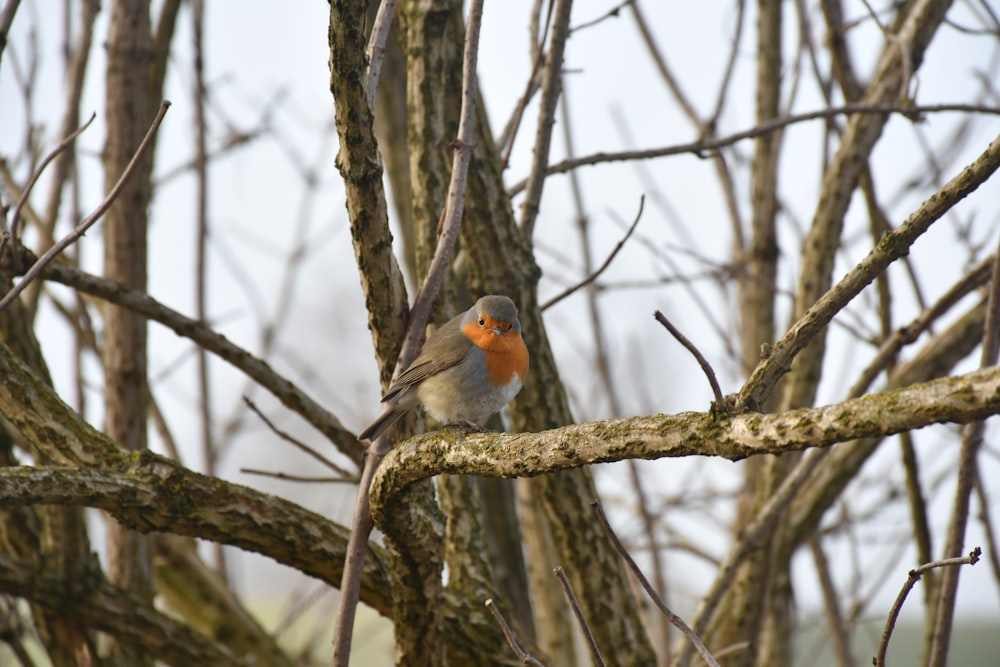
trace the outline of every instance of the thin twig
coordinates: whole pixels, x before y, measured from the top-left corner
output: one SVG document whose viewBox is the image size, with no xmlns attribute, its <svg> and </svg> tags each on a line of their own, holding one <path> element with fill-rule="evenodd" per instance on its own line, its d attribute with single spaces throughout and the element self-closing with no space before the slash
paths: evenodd
<svg viewBox="0 0 1000 667">
<path fill-rule="evenodd" d="M 511 116 L 505 125 L 503 130 L 496 140 L 497 147 L 501 154 L 500 164 L 502 170 L 507 168 L 518 131 L 525 111 L 529 103 L 539 88 L 538 76 L 544 59 L 544 43 L 549 31 L 554 4 L 549 2 L 544 26 L 537 44 L 532 42 L 531 46 L 532 56 L 532 68 L 526 84 L 525 91 L 519 99 Z M 541 4 L 541 0 L 537 0 L 536 8 Z M 532 34 L 537 34 L 537 30 L 532 30 Z"/>
<path fill-rule="evenodd" d="M 587 641 L 594 663 L 600 667 L 605 667 L 606 664 L 601 654 L 595 638 L 582 609 L 563 568 L 561 567 L 555 567 L 553 572 L 562 585 L 566 597 L 580 625 L 582 631 Z"/>
<path fill-rule="evenodd" d="M 840 608 L 840 600 L 830 572 L 829 562 L 824 551 L 818 534 L 814 534 L 808 538 L 808 545 L 812 555 L 822 595 L 827 621 L 829 635 L 839 667 L 849 667 L 854 664 L 850 649 L 850 633 Z"/>
<path fill-rule="evenodd" d="M 470 5 L 464 53 L 461 112 L 457 137 L 451 144 L 454 149 L 452 171 L 436 249 L 421 287 L 414 300 L 408 329 L 397 364 L 397 373 L 407 368 L 419 352 L 424 340 L 424 334 L 448 270 L 453 250 L 458 237 L 464 209 L 466 183 L 475 140 L 475 122 L 476 96 L 478 87 L 477 72 L 479 36 L 484 0 L 474 0 Z"/>
<path fill-rule="evenodd" d="M 596 18 L 577 25 L 570 28 L 569 32 L 572 34 L 595 26 L 611 18 L 618 18 L 622 9 L 627 6 L 633 4 L 636 0 L 624 0 L 617 5 L 600 16 Z"/>
<path fill-rule="evenodd" d="M 82 236 L 101 218 L 120 194 L 126 183 L 136 169 L 137 165 L 148 149 L 170 105 L 169 101 L 164 100 L 147 133 L 119 178 L 100 205 L 71 232 L 55 244 L 35 262 L 20 281 L 0 301 L 0 311 L 5 308 L 35 279 L 40 275 L 45 266 Z"/>
<path fill-rule="evenodd" d="M 914 342 L 951 308 L 972 292 L 984 285 L 990 278 L 995 260 L 995 256 L 991 255 L 980 262 L 954 284 L 933 304 L 922 312 L 910 323 L 896 330 L 882 342 L 876 353 L 847 393 L 847 397 L 857 397 L 866 393 L 879 374 L 890 366 L 904 346 Z"/>
<path fill-rule="evenodd" d="M 251 468 L 240 468 L 240 473 L 262 476 L 287 481 L 314 483 L 356 483 L 359 478 L 347 477 L 323 477 L 296 475 L 286 473 L 262 470 Z"/>
<path fill-rule="evenodd" d="M 977 497 L 979 508 L 979 517 L 985 536 L 987 557 L 993 573 L 995 582 L 1000 584 L 1000 553 L 997 549 L 998 541 L 991 517 L 989 500 L 980 471 L 977 467 L 975 480 Z"/>
<path fill-rule="evenodd" d="M 622 239 L 617 244 L 599 268 L 588 276 L 582 281 L 568 288 L 561 293 L 550 299 L 540 306 L 540 311 L 544 311 L 553 306 L 582 288 L 594 282 L 610 265 L 614 259 L 634 232 L 643 212 L 645 199 L 645 194 L 640 197 L 640 206 L 633 222 Z"/>
<path fill-rule="evenodd" d="M 407 331 L 401 347 L 394 375 L 398 375 L 415 359 L 423 344 L 424 334 L 449 266 L 453 250 L 458 237 L 464 207 L 465 187 L 473 151 L 479 38 L 484 0 L 472 0 L 469 9 L 464 52 L 461 112 L 452 170 L 441 233 L 427 274 L 414 302 Z M 373 524 L 369 494 L 371 481 L 381 461 L 392 445 L 388 437 L 384 434 L 369 444 L 360 481 L 351 533 L 348 544 L 334 629 L 332 667 L 347 667 L 366 551 Z"/>
<path fill-rule="evenodd" d="M 526 664 L 533 665 L 537 667 L 545 667 L 542 663 L 522 649 L 503 615 L 497 607 L 492 598 L 486 600 L 485 605 L 491 612 L 500 626 L 508 644 L 515 653 L 522 664 Z"/>
<path fill-rule="evenodd" d="M 729 415 L 728 409 L 714 370 L 709 363 L 693 343 L 682 334 L 658 309 L 654 314 L 654 318 L 664 326 L 696 359 L 706 376 L 711 386 L 715 398 L 713 407 L 716 414 Z"/>
<path fill-rule="evenodd" d="M 722 659 L 723 657 L 727 657 L 735 653 L 746 650 L 750 647 L 750 641 L 739 641 L 716 650 L 714 656 L 718 659 Z"/>
<path fill-rule="evenodd" d="M 195 318 L 200 321 L 207 321 L 208 261 L 207 249 L 209 234 L 209 176 L 207 150 L 207 132 L 204 35 L 204 0 L 191 0 L 191 27 L 193 40 L 193 85 L 195 164 L 194 174 L 195 178 Z M 215 435 L 215 420 L 212 405 L 209 354 L 203 347 L 195 350 L 198 391 L 197 400 L 200 413 L 200 422 L 202 458 L 205 474 L 215 475 L 220 454 Z M 220 543 L 213 543 L 211 547 L 216 572 L 223 582 L 230 583 L 225 547 Z"/>
<path fill-rule="evenodd" d="M 368 58 L 368 67 L 366 84 L 369 107 L 374 110 L 376 92 L 385 55 L 386 47 L 394 13 L 398 0 L 382 0 L 378 8 L 366 51 Z"/>
<path fill-rule="evenodd" d="M 276 426 L 258 407 L 247 395 L 243 397 L 244 402 L 268 427 L 273 432 L 282 439 L 289 443 L 310 456 L 341 476 L 342 479 L 352 479 L 356 480 L 356 477 L 340 466 L 328 459 L 311 447 Z"/>
<path fill-rule="evenodd" d="M 551 143 L 552 128 L 555 121 L 555 112 L 560 96 L 565 44 L 568 37 L 572 0 L 555 0 L 555 4 L 549 48 L 542 74 L 542 87 L 539 116 L 533 151 L 534 158 L 527 182 L 526 195 L 520 224 L 527 238 L 531 238 L 538 213 L 547 170 Z"/>
<path fill-rule="evenodd" d="M 1000 115 L 1000 108 L 980 105 L 968 104 L 903 105 L 897 104 L 865 104 L 857 103 L 782 117 L 757 125 L 749 129 L 719 138 L 652 149 L 617 152 L 601 152 L 578 158 L 565 160 L 545 168 L 544 177 L 562 173 L 584 166 L 620 161 L 641 160 L 690 153 L 707 158 L 718 149 L 799 123 L 839 115 L 859 113 L 895 113 L 909 116 L 945 112 L 961 112 Z M 529 181 L 525 179 L 508 187 L 508 194 L 512 197 L 524 191 Z"/>
<path fill-rule="evenodd" d="M 889 613 L 881 638 L 877 654 L 873 659 L 873 664 L 877 667 L 883 667 L 885 663 L 885 658 L 889 641 L 902 606 L 915 583 L 920 580 L 923 574 L 932 569 L 968 564 L 973 565 L 977 563 L 982 553 L 981 548 L 977 546 L 968 556 L 944 559 L 927 563 L 909 571 L 908 576 Z"/>
<path fill-rule="evenodd" d="M 684 634 L 699 652 L 707 664 L 715 667 L 719 667 L 718 663 L 699 638 L 683 620 L 671 611 L 649 582 L 624 546 L 611 526 L 603 509 L 599 502 L 595 501 L 590 504 L 595 512 L 602 527 L 616 549 L 625 561 L 641 585 L 656 605 L 672 624 Z"/>
<path fill-rule="evenodd" d="M 361 582 L 368 545 L 368 540 L 374 527 L 369 494 L 372 480 L 383 455 L 369 454 L 366 458 L 359 482 L 354 514 L 346 551 L 340 589 L 340 597 L 334 628 L 333 651 L 331 661 L 332 667 L 348 667 L 354 622 L 357 606 L 360 596 Z"/>
<path fill-rule="evenodd" d="M 879 18 L 876 12 L 868 0 L 862 0 L 871 17 L 875 22 L 890 46 L 898 52 L 902 69 L 900 89 L 900 100 L 904 100 L 910 99 L 909 92 L 909 87 L 912 67 L 909 50 L 901 38 L 884 25 Z"/>
<path fill-rule="evenodd" d="M 14 270 L 20 269 L 17 265 L 19 254 L 18 248 L 20 233 L 21 212 L 26 203 L 35 185 L 43 172 L 54 159 L 71 145 L 90 125 L 96 117 L 96 113 L 92 113 L 91 117 L 82 125 L 61 141 L 39 164 L 21 193 L 13 211 L 10 226 L 10 237 L 11 251 L 14 258 Z"/>
</svg>

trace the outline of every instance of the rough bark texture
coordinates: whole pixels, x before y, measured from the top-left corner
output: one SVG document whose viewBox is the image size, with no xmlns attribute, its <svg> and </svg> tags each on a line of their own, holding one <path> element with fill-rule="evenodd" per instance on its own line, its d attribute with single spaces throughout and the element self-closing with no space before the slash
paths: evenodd
<svg viewBox="0 0 1000 667">
<path fill-rule="evenodd" d="M 399 501 L 397 494 L 415 482 L 437 473 L 458 473 L 508 477 L 536 475 L 625 458 L 652 459 L 693 455 L 716 456 L 736 461 L 755 455 L 793 452 L 868 437 L 885 436 L 938 423 L 968 423 L 1000 411 L 1000 367 L 915 384 L 822 407 L 798 409 L 774 414 L 746 413 L 724 419 L 705 413 L 683 413 L 588 422 L 536 433 L 501 433 L 469 434 L 447 429 L 414 437 L 390 452 L 375 479 L 372 490 L 373 511 L 377 521 Z"/>
<path fill-rule="evenodd" d="M 380 364 L 382 385 L 387 386 L 401 345 L 409 310 L 401 273 L 392 249 L 392 236 L 388 226 L 387 209 L 377 142 L 373 126 L 374 118 L 368 105 L 365 87 L 365 5 L 343 0 L 330 2 L 329 44 L 330 48 L 330 88 L 334 101 L 340 148 L 337 158 L 337 166 L 343 176 L 353 243 L 377 358 Z"/>
</svg>

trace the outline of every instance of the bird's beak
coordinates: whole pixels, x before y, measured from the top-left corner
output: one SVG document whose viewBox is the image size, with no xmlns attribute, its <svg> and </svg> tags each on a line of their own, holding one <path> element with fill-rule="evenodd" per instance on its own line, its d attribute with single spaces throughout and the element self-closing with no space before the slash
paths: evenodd
<svg viewBox="0 0 1000 667">
<path fill-rule="evenodd" d="M 501 336 L 503 332 L 500 326 L 497 326 L 491 329 L 497 336 Z"/>
</svg>

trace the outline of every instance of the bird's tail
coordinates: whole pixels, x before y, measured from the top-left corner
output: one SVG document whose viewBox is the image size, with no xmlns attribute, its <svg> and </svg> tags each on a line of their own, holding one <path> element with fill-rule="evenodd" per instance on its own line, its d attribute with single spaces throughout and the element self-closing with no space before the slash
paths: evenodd
<svg viewBox="0 0 1000 667">
<path fill-rule="evenodd" d="M 399 405 L 393 405 L 385 410 L 382 414 L 358 435 L 358 440 L 372 442 L 407 412 L 407 409 L 399 409 Z"/>
</svg>

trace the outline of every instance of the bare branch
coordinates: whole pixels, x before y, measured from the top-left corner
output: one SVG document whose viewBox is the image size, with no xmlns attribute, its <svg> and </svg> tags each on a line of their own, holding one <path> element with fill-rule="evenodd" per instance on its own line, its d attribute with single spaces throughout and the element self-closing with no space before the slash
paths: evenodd
<svg viewBox="0 0 1000 667">
<path fill-rule="evenodd" d="M 588 645 L 594 664 L 600 667 L 605 667 L 605 662 L 601 654 L 595 638 L 582 609 L 563 568 L 557 567 L 552 570 L 560 582 L 567 600 L 577 619 Z"/>
<path fill-rule="evenodd" d="M 555 114 L 560 95 L 565 44 L 568 37 L 572 0 L 555 0 L 554 14 L 551 37 L 542 75 L 542 89 L 540 103 L 540 112 L 533 151 L 534 157 L 526 188 L 526 195 L 520 224 L 528 238 L 532 237 L 535 222 L 538 212 L 548 165 L 552 131 L 555 120 Z"/>
<path fill-rule="evenodd" d="M 647 579 L 626 549 L 611 526 L 599 502 L 594 501 L 591 506 L 598 518 L 599 522 L 618 552 L 626 562 L 640 584 L 667 619 L 684 634 L 699 652 L 707 664 L 713 667 L 719 667 L 719 664 L 692 629 L 678 616 L 672 612 Z"/>
<path fill-rule="evenodd" d="M 219 542 L 264 555 L 335 586 L 341 578 L 348 536 L 346 529 L 317 514 L 286 500 L 189 470 L 174 462 L 147 451 L 133 458 L 123 456 L 118 463 L 98 467 L 0 467 L 0 503 L 12 505 L 44 504 L 93 507 L 106 511 L 128 528 L 145 533 L 165 532 Z M 363 571 L 362 600 L 383 615 L 391 614 L 391 599 L 382 547 L 368 543 L 367 548 L 373 557 Z"/>
<path fill-rule="evenodd" d="M 981 548 L 977 546 L 968 556 L 944 559 L 924 564 L 915 569 L 909 571 L 907 579 L 893 604 L 886 622 L 879 645 L 877 654 L 873 659 L 873 664 L 877 667 L 884 667 L 888 644 L 900 611 L 912 587 L 921 579 L 922 575 L 931 569 L 956 566 L 966 564 L 973 565 L 977 563 L 982 553 Z"/>
<path fill-rule="evenodd" d="M 240 468 L 240 472 L 247 474 L 256 475 L 286 481 L 310 483 L 342 483 L 357 484 L 358 478 L 342 477 L 323 477 L 296 475 L 287 473 L 261 470 L 252 468 Z"/>
<path fill-rule="evenodd" d="M 73 144 L 78 137 L 89 127 L 96 117 L 96 113 L 92 113 L 91 117 L 82 125 L 67 136 L 41 161 L 22 191 L 12 214 L 10 229 L 10 237 L 11 249 L 15 263 L 15 268 L 19 269 L 16 264 L 19 253 L 18 249 L 20 233 L 21 212 L 41 174 L 54 159 Z M 0 303 L 0 310 L 5 304 Z"/>
<path fill-rule="evenodd" d="M 338 419 L 289 380 L 272 369 L 270 365 L 232 342 L 203 323 L 194 320 L 172 310 L 146 294 L 126 288 L 115 281 L 91 275 L 60 263 L 55 263 L 45 267 L 43 274 L 45 279 L 61 283 L 128 309 L 165 326 L 233 365 L 270 392 L 288 408 L 301 416 L 329 439 L 343 454 L 356 463 L 361 462 L 361 450 L 353 434 L 339 423 Z"/>
<path fill-rule="evenodd" d="M 113 186 L 102 203 L 70 233 L 54 245 L 35 262 L 14 288 L 0 300 L 0 311 L 7 307 L 42 271 L 53 259 L 82 236 L 100 219 L 119 195 L 127 181 L 135 171 L 139 162 L 150 146 L 170 104 L 170 101 L 163 101 L 157 114 L 150 128 L 117 182 Z"/>
<path fill-rule="evenodd" d="M 94 573 L 89 580 L 68 582 L 30 564 L 16 561 L 4 554 L 0 554 L 0 591 L 30 600 L 48 609 L 71 616 L 81 622 L 109 633 L 122 643 L 137 647 L 156 655 L 158 659 L 173 665 L 229 665 L 236 667 L 255 661 L 253 656 L 235 656 L 224 647 L 195 632 L 182 623 L 158 611 L 151 605 L 111 584 L 98 573 Z"/>
<path fill-rule="evenodd" d="M 386 466 L 375 475 L 372 493 L 374 517 L 381 523 L 398 493 L 414 482 L 440 473 L 473 474 L 494 477 L 530 476 L 602 462 L 689 456 L 720 456 L 734 461 L 758 454 L 776 454 L 826 446 L 859 438 L 889 435 L 938 423 L 968 423 L 1000 412 L 1000 368 L 992 368 L 916 384 L 823 407 L 803 408 L 775 414 L 739 413 L 723 423 L 707 413 L 686 413 L 589 422 L 535 433 L 473 433 L 456 440 L 451 429 L 417 436 L 396 446 L 386 457 Z"/>
<path fill-rule="evenodd" d="M 369 106 L 374 111 L 375 103 L 375 98 L 383 60 L 395 10 L 399 0 L 382 0 L 379 5 L 366 51 L 369 60 L 366 85 L 367 89 Z"/>
<path fill-rule="evenodd" d="M 486 600 L 485 605 L 491 612 L 500 626 L 506 639 L 508 644 L 515 653 L 522 664 L 528 664 L 537 667 L 545 667 L 542 663 L 522 649 L 502 613 L 500 612 L 492 598 Z"/>
<path fill-rule="evenodd" d="M 553 306 L 582 288 L 594 282 L 609 266 L 631 236 L 636 228 L 644 210 L 645 194 L 640 199 L 640 206 L 633 222 L 622 239 L 618 242 L 601 266 L 594 271 L 582 281 L 568 288 L 539 306 L 540 311 L 544 311 Z"/>
<path fill-rule="evenodd" d="M 983 442 L 986 422 L 978 421 L 964 429 L 958 458 L 956 488 L 943 552 L 945 557 L 956 557 L 961 551 L 965 542 L 972 494 L 978 468 L 978 454 Z M 953 627 L 960 569 L 954 568 L 943 572 L 935 603 L 934 622 L 927 662 L 928 667 L 942 667 L 946 664 Z M 984 325 L 980 364 L 983 368 L 995 366 L 1000 355 L 1000 248 L 995 257 L 987 305 L 987 316 Z"/>
<path fill-rule="evenodd" d="M 788 371 L 795 356 L 849 302 L 892 262 L 908 253 L 911 245 L 938 219 L 991 176 L 1000 165 L 1000 137 L 996 137 L 979 157 L 929 199 L 897 229 L 884 235 L 869 255 L 801 315 L 802 316 L 768 352 L 748 379 L 740 393 L 737 405 L 742 408 L 756 409 L 761 406 L 780 377 Z"/>
<path fill-rule="evenodd" d="M 291 444 L 339 475 L 340 475 L 339 481 L 354 481 L 352 474 L 340 466 L 331 461 L 327 458 L 311 447 L 277 427 L 256 405 L 248 396 L 243 397 L 244 402 L 268 427 L 273 432 L 283 440 Z"/>
<path fill-rule="evenodd" d="M 830 572 L 830 565 L 822 546 L 819 535 L 813 535 L 808 540 L 808 545 L 811 552 L 819 581 L 826 615 L 829 636 L 839 667 L 850 667 L 855 664 L 851 656 L 850 643 L 850 634 L 848 626 L 844 621 L 840 605 L 840 598 Z"/>
<path fill-rule="evenodd" d="M 617 152 L 602 152 L 557 163 L 546 168 L 544 173 L 546 177 L 586 166 L 613 162 L 652 159 L 690 153 L 705 158 L 720 149 L 748 139 L 779 130 L 791 125 L 812 120 L 829 118 L 835 116 L 861 113 L 878 114 L 899 114 L 910 117 L 931 113 L 950 112 L 976 113 L 1000 115 L 1000 108 L 973 104 L 902 105 L 898 104 L 866 104 L 856 103 L 781 117 L 755 126 L 749 129 L 719 138 L 653 149 Z M 512 197 L 524 191 L 528 182 L 526 178 L 510 186 L 506 192 Z"/>
<path fill-rule="evenodd" d="M 658 309 L 654 314 L 654 318 L 664 326 L 678 342 L 682 344 L 695 358 L 708 379 L 714 395 L 713 411 L 718 414 L 729 415 L 728 409 L 714 370 L 695 345 L 676 328 Z"/>
</svg>

